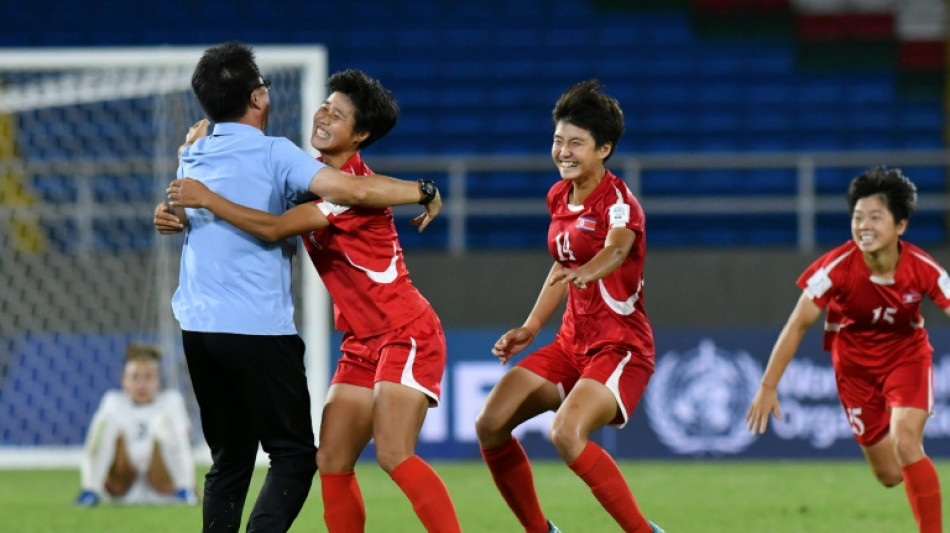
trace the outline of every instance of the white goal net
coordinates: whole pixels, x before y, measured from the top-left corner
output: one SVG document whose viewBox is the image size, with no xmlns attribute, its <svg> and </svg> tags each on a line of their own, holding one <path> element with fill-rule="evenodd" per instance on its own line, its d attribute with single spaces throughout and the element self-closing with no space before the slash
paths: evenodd
<svg viewBox="0 0 950 533">
<path fill-rule="evenodd" d="M 190 77 L 204 48 L 159 47 L 155 48 L 0 50 L 0 465 L 17 467 L 73 465 L 92 413 L 106 389 L 118 387 L 125 345 L 130 342 L 154 342 L 164 349 L 162 371 L 166 386 L 180 388 L 187 398 L 193 398 L 178 331 L 169 303 L 177 281 L 181 237 L 162 237 L 152 229 L 152 215 L 177 167 L 176 151 L 190 125 L 204 116 L 190 89 Z M 325 93 L 326 55 L 323 47 L 263 47 L 254 48 L 264 77 L 271 80 L 272 109 L 267 134 L 286 137 L 308 149 L 311 117 Z M 308 304 L 299 319 L 308 348 L 310 375 L 315 406 L 321 405 L 326 379 L 326 297 L 308 266 L 301 269 L 299 302 Z M 194 426 L 200 422 L 192 404 Z"/>
</svg>

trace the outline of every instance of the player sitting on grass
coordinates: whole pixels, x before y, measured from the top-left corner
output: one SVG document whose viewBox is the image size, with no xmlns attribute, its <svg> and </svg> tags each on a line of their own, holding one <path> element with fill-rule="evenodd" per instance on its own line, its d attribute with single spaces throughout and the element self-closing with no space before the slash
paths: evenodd
<svg viewBox="0 0 950 533">
<path fill-rule="evenodd" d="M 106 391 L 89 426 L 81 463 L 82 492 L 76 501 L 77 505 L 92 507 L 103 501 L 127 504 L 197 503 L 195 488 L 195 469 L 190 440 L 190 423 L 181 394 L 176 390 L 160 391 L 159 364 L 160 352 L 153 346 L 133 344 L 127 347 L 122 379 L 122 390 Z"/>
</svg>

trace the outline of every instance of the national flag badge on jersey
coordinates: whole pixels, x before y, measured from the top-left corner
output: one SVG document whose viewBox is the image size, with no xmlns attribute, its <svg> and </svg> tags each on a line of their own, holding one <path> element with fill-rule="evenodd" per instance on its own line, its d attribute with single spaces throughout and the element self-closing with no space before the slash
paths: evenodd
<svg viewBox="0 0 950 533">
<path fill-rule="evenodd" d="M 922 293 L 918 292 L 908 292 L 903 294 L 901 300 L 903 305 L 908 305 L 913 304 L 921 301 L 922 297 Z"/>
<path fill-rule="evenodd" d="M 579 229 L 593 232 L 596 228 L 596 220 L 592 218 L 584 217 L 580 217 L 577 222 L 576 227 Z"/>
</svg>

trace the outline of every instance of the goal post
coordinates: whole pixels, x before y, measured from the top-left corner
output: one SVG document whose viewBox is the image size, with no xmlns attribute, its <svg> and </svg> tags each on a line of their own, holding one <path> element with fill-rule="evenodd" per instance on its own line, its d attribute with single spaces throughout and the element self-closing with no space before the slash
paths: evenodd
<svg viewBox="0 0 950 533">
<path fill-rule="evenodd" d="M 151 226 L 152 213 L 177 169 L 176 151 L 191 124 L 204 116 L 190 88 L 191 73 L 206 47 L 152 47 L 0 49 L 0 287 L 0 467 L 74 466 L 84 432 L 104 390 L 118 387 L 124 344 L 134 341 L 154 342 L 163 348 L 162 372 L 166 387 L 178 387 L 192 399 L 177 323 L 171 313 L 170 299 L 177 282 L 182 237 L 161 237 Z M 325 98 L 328 54 L 323 46 L 267 46 L 254 46 L 255 56 L 264 76 L 271 80 L 271 114 L 266 134 L 287 137 L 313 155 L 318 155 L 309 145 L 313 113 Z M 329 376 L 330 299 L 300 246 L 294 283 L 299 328 L 305 342 L 315 435 L 318 427 Z M 193 425 L 200 426 L 196 410 L 192 411 Z M 195 443 L 204 445 L 196 431 Z"/>
</svg>

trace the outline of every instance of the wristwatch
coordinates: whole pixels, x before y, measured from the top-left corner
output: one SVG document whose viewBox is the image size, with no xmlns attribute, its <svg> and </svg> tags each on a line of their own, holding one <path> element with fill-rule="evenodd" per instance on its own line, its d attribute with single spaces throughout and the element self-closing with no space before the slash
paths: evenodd
<svg viewBox="0 0 950 533">
<path fill-rule="evenodd" d="M 422 195 L 422 199 L 418 203 L 424 206 L 428 205 L 435 197 L 438 192 L 438 190 L 433 180 L 429 179 L 420 179 L 418 182 L 420 191 Z"/>
</svg>

